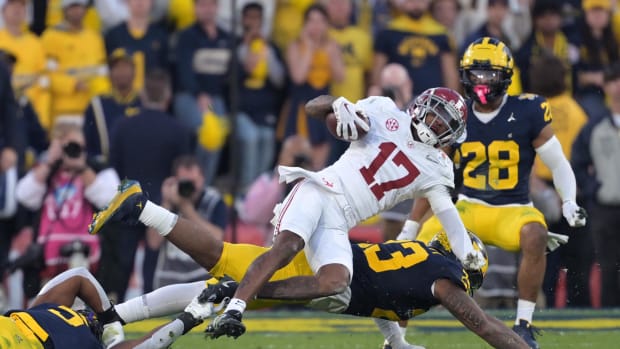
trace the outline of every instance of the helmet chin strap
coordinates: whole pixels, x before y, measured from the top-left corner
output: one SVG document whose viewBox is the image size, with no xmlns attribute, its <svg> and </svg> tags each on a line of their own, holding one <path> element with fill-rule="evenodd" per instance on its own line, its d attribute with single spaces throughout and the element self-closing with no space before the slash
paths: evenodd
<svg viewBox="0 0 620 349">
<path fill-rule="evenodd" d="M 473 92 L 475 93 L 479 100 L 482 104 L 487 104 L 489 101 L 487 99 L 486 95 L 491 92 L 490 88 L 486 85 L 475 85 L 473 88 Z"/>
<path fill-rule="evenodd" d="M 439 143 L 439 141 L 437 137 L 433 131 L 425 124 L 422 122 L 413 125 L 416 130 L 419 140 L 427 145 L 434 146 Z"/>
</svg>

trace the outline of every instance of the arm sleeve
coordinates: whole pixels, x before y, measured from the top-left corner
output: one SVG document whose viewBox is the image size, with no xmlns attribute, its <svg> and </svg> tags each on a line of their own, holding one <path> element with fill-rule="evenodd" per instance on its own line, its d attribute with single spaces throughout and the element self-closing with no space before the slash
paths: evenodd
<svg viewBox="0 0 620 349">
<path fill-rule="evenodd" d="M 464 225 L 455 206 L 452 202 L 448 189 L 444 186 L 435 186 L 426 192 L 429 203 L 433 212 L 440 222 L 443 228 L 446 233 L 451 246 L 454 253 L 459 260 L 463 261 L 466 255 L 473 251 L 473 247 Z"/>
<path fill-rule="evenodd" d="M 176 58 L 177 84 L 179 91 L 195 94 L 198 90 L 195 82 L 193 68 L 193 56 L 194 52 L 192 44 L 188 42 L 188 31 L 184 31 L 178 34 L 178 40 L 176 46 Z"/>
<path fill-rule="evenodd" d="M 31 210 L 38 210 L 42 206 L 43 198 L 45 194 L 46 188 L 45 184 L 38 182 L 35 178 L 34 172 L 31 169 L 24 177 L 18 181 L 16 188 L 16 193 L 15 193 L 17 201 L 25 207 Z"/>
<path fill-rule="evenodd" d="M 98 173 L 93 183 L 85 188 L 85 192 L 84 194 L 87 200 L 100 209 L 102 208 L 110 202 L 116 193 L 116 189 L 120 183 L 120 180 L 115 170 L 111 168 L 107 168 Z"/>
<path fill-rule="evenodd" d="M 551 170 L 553 178 L 553 182 L 556 189 L 563 202 L 569 200 L 576 201 L 576 179 L 569 162 L 564 155 L 561 145 L 555 136 L 554 136 L 545 143 L 536 149 L 536 151 L 545 165 Z"/>
</svg>

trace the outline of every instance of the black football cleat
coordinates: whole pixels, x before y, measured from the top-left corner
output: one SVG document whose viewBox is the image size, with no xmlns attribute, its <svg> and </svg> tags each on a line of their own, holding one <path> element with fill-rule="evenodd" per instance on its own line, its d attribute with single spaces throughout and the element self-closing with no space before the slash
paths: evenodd
<svg viewBox="0 0 620 349">
<path fill-rule="evenodd" d="M 513 325 L 513 331 L 517 333 L 532 349 L 538 349 L 540 348 L 538 344 L 535 339 L 535 335 L 540 335 L 540 330 L 531 325 L 527 320 L 520 319 L 518 325 Z"/>
</svg>

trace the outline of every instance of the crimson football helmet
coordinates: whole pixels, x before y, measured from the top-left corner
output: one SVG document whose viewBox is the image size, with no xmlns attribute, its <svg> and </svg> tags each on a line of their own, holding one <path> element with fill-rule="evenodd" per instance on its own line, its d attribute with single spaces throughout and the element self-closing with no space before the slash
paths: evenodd
<svg viewBox="0 0 620 349">
<path fill-rule="evenodd" d="M 412 118 L 412 126 L 421 142 L 436 147 L 443 147 L 452 144 L 464 135 L 465 131 L 465 123 L 467 116 L 467 107 L 464 99 L 459 93 L 451 89 L 442 87 L 426 89 L 407 106 L 405 110 Z"/>
</svg>

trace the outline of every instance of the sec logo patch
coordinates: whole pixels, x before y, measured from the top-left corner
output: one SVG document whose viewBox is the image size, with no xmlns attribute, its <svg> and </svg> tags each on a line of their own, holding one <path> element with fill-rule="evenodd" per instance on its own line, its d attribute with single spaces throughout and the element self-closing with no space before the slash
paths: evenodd
<svg viewBox="0 0 620 349">
<path fill-rule="evenodd" d="M 395 131 L 399 129 L 399 125 L 398 121 L 394 118 L 390 118 L 386 121 L 385 125 L 387 130 L 388 129 L 390 131 Z"/>
</svg>

